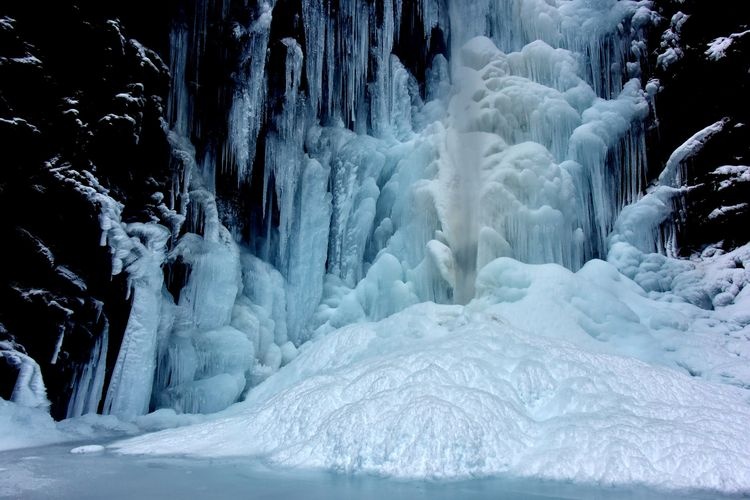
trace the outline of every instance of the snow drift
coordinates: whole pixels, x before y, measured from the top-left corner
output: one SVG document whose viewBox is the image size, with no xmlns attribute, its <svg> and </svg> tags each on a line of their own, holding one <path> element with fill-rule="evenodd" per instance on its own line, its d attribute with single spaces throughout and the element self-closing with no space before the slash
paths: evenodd
<svg viewBox="0 0 750 500">
<path fill-rule="evenodd" d="M 605 483 L 642 483 L 656 486 L 740 491 L 750 489 L 750 439 L 745 428 L 750 416 L 746 392 L 733 387 L 706 382 L 669 369 L 651 366 L 634 359 L 589 351 L 568 342 L 513 328 L 500 316 L 472 307 L 420 304 L 377 323 L 350 325 L 309 344 L 298 359 L 252 391 L 246 400 L 204 424 L 147 435 L 114 444 L 114 449 L 127 454 L 175 454 L 208 457 L 255 455 L 277 464 L 373 473 L 404 477 L 459 478 L 502 474 Z"/>
</svg>

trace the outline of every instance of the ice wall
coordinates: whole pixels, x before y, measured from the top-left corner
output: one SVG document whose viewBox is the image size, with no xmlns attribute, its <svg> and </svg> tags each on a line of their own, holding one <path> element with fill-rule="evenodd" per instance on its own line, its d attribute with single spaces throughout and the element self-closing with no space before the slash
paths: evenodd
<svg viewBox="0 0 750 500">
<path fill-rule="evenodd" d="M 575 271 L 591 258 L 606 255 L 608 239 L 620 210 L 641 195 L 645 178 L 643 123 L 649 112 L 649 101 L 639 84 L 643 29 L 653 19 L 646 2 L 606 0 L 381 1 L 304 0 L 298 5 L 268 0 L 241 7 L 226 1 L 204 0 L 184 9 L 172 29 L 170 66 L 173 77 L 167 121 L 175 174 L 173 191 L 162 207 L 171 232 L 146 276 L 133 280 L 133 310 L 105 407 L 126 417 L 163 405 L 188 413 L 220 410 L 295 357 L 299 346 L 310 338 L 354 322 L 381 319 L 417 302 L 465 303 L 473 298 L 476 274 L 497 257 L 510 257 L 526 263 L 559 263 Z M 210 26 L 228 25 L 239 49 L 227 118 L 227 138 L 211 139 L 196 105 Z M 424 33 L 423 47 L 404 46 L 411 32 Z M 236 185 L 230 200 L 217 196 L 216 185 Z M 138 377 L 138 391 L 117 389 Z"/>
<path fill-rule="evenodd" d="M 438 55 L 429 69 L 422 93 L 413 90 L 408 79 L 393 79 L 390 105 L 374 109 L 391 109 L 373 117 L 401 116 L 400 124 L 384 123 L 370 131 L 376 140 L 352 137 L 345 146 L 330 148 L 346 170 L 332 170 L 333 209 L 326 295 L 312 324 L 323 332 L 355 320 L 380 318 L 411 303 L 427 300 L 464 303 L 473 297 L 474 278 L 479 268 L 498 257 L 506 256 L 530 263 L 556 262 L 576 270 L 589 259 L 606 255 L 608 236 L 622 207 L 636 200 L 646 183 L 643 124 L 649 113 L 648 95 L 639 88 L 640 32 L 652 19 L 650 11 L 637 2 L 461 2 L 450 2 L 448 11 L 423 2 L 426 27 L 443 27 L 451 35 L 450 63 Z M 368 250 L 360 256 L 356 234 L 365 233 Z"/>
</svg>

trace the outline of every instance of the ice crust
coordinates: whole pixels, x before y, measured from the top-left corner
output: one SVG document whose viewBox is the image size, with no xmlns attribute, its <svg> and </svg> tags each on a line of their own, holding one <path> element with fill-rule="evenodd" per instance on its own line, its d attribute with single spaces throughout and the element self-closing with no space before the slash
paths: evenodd
<svg viewBox="0 0 750 500">
<path fill-rule="evenodd" d="M 297 360 L 248 394 L 247 400 L 205 423 L 183 429 L 170 430 L 118 443 L 113 448 L 127 454 L 185 454 L 206 457 L 257 455 L 280 465 L 329 468 L 350 472 L 367 472 L 403 477 L 452 478 L 504 474 L 611 484 L 638 483 L 675 488 L 702 488 L 732 492 L 750 489 L 750 443 L 745 429 L 750 415 L 746 391 L 711 383 L 668 369 L 651 366 L 635 359 L 594 352 L 560 339 L 517 329 L 490 308 L 419 304 L 378 323 L 350 325 L 307 345 Z"/>
</svg>

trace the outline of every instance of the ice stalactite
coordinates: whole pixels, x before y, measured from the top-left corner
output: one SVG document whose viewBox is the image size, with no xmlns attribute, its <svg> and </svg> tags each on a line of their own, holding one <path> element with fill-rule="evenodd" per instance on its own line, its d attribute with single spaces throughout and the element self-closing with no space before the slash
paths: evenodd
<svg viewBox="0 0 750 500">
<path fill-rule="evenodd" d="M 287 290 L 287 321 L 290 340 L 298 345 L 310 336 L 306 331 L 307 323 L 321 299 L 323 292 L 323 283 L 325 275 L 330 226 L 332 194 L 327 191 L 330 174 L 330 166 L 323 164 L 319 161 L 305 156 L 302 161 L 303 165 L 293 209 L 295 211 L 288 244 L 288 258 L 286 262 Z"/>
<path fill-rule="evenodd" d="M 624 252 L 644 254 L 657 253 L 670 257 L 677 257 L 676 233 L 680 224 L 681 203 L 685 194 L 691 187 L 686 184 L 686 169 L 691 159 L 701 151 L 708 140 L 723 130 L 726 124 L 725 119 L 709 125 L 697 132 L 676 149 L 669 157 L 655 184 L 649 188 L 646 194 L 636 202 L 625 207 L 618 217 L 608 241 L 613 254 L 620 254 Z M 612 259 L 617 259 L 617 255 L 612 255 Z"/>
<path fill-rule="evenodd" d="M 238 180 L 250 178 L 256 155 L 256 144 L 263 120 L 266 91 L 266 56 L 269 40 L 274 2 L 264 1 L 259 5 L 257 15 L 246 30 L 238 26 L 236 30 L 236 36 L 246 36 L 248 40 L 245 45 L 240 66 L 240 71 L 243 77 L 232 104 L 229 114 L 229 137 L 227 143 L 228 149 L 237 167 Z"/>
<path fill-rule="evenodd" d="M 305 129 L 304 102 L 300 90 L 303 60 L 302 49 L 295 40 L 287 38 L 281 41 L 286 48 L 285 73 L 285 87 L 283 95 L 283 109 L 276 119 L 276 130 L 269 133 L 266 139 L 264 190 L 264 197 L 268 189 L 269 176 L 273 174 L 275 188 L 279 209 L 279 232 L 278 257 L 279 267 L 284 269 L 288 254 L 288 247 L 294 215 L 296 197 L 303 161 L 303 150 Z"/>
<path fill-rule="evenodd" d="M 106 227 L 120 266 L 114 266 L 116 272 L 122 269 L 127 273 L 132 295 L 131 312 L 106 396 L 104 411 L 128 420 L 147 412 L 150 408 L 167 406 L 186 412 L 208 412 L 220 410 L 235 401 L 245 387 L 245 372 L 252 359 L 252 350 L 245 334 L 229 326 L 234 303 L 240 287 L 239 250 L 230 233 L 220 222 L 213 188 L 216 169 L 210 151 L 206 151 L 199 165 L 191 138 L 194 132 L 193 98 L 187 84 L 189 64 L 202 53 L 204 41 L 198 40 L 199 34 L 191 35 L 184 24 L 176 23 L 171 33 L 171 67 L 173 83 L 169 101 L 167 135 L 172 151 L 174 177 L 171 204 L 162 210 L 171 230 L 157 224 L 130 224 L 124 227 L 117 220 Z M 177 298 L 169 294 L 164 283 L 162 265 L 167 262 L 184 266 L 188 274 Z M 76 399 L 73 412 L 89 404 Z M 201 3 L 196 9 L 201 12 L 209 8 Z M 117 227 L 123 230 L 109 235 Z"/>
<path fill-rule="evenodd" d="M 185 219 L 184 234 L 174 233 L 175 243 L 168 256 L 170 264 L 182 266 L 188 272 L 178 297 L 172 297 L 162 288 L 158 292 L 162 307 L 154 337 L 155 343 L 151 359 L 156 367 L 152 375 L 153 391 L 149 403 L 155 407 L 171 407 L 182 412 L 210 412 L 222 409 L 236 400 L 246 385 L 245 371 L 251 364 L 253 352 L 245 334 L 230 326 L 234 303 L 240 288 L 239 250 L 230 232 L 221 223 L 213 189 L 216 173 L 215 156 L 207 149 L 200 163 L 196 161 L 196 151 L 190 140 L 193 133 L 192 94 L 180 92 L 186 89 L 187 63 L 200 58 L 202 42 L 196 39 L 201 34 L 193 34 L 193 44 L 188 44 L 184 37 L 178 36 L 185 29 L 178 24 L 173 30 L 172 59 L 174 84 L 171 101 L 180 109 L 173 113 L 169 135 L 176 166 L 176 184 L 182 192 L 176 208 Z"/>
<path fill-rule="evenodd" d="M 326 8 L 327 0 L 303 0 L 301 8 L 303 19 L 305 41 L 306 47 L 315 47 L 317 50 L 308 50 L 305 59 L 305 69 L 308 82 L 310 105 L 312 112 L 317 114 L 321 111 L 323 82 L 324 52 L 327 24 Z"/>
<path fill-rule="evenodd" d="M 190 97 L 188 92 L 186 71 L 189 53 L 189 39 L 187 27 L 178 24 L 170 31 L 170 45 L 171 49 L 170 68 L 173 84 L 168 102 L 167 117 L 175 133 L 180 136 L 185 137 L 189 132 L 190 120 L 192 115 Z"/>
<path fill-rule="evenodd" d="M 105 380 L 106 362 L 109 340 L 109 326 L 105 317 L 104 320 L 105 324 L 100 337 L 97 341 L 92 352 L 90 361 L 82 367 L 73 382 L 73 392 L 68 405 L 67 416 L 69 418 L 97 412 L 102 398 Z"/>
</svg>

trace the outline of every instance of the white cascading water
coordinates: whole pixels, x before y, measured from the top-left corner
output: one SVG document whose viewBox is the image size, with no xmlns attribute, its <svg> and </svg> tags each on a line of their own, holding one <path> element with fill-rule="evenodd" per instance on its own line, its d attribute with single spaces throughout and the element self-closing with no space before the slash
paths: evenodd
<svg viewBox="0 0 750 500">
<path fill-rule="evenodd" d="M 325 0 L 302 1 L 303 40 L 283 38 L 285 81 L 276 115 L 266 117 L 267 60 L 275 2 L 268 0 L 249 10 L 247 25 L 234 28 L 245 44 L 238 72 L 241 76 L 229 114 L 229 136 L 223 148 L 238 168 L 229 173 L 208 155 L 198 163 L 189 141 L 194 119 L 186 72 L 189 60 L 199 61 L 205 43 L 200 36 L 189 37 L 186 26 L 176 24 L 171 39 L 172 94 L 169 101 L 170 133 L 177 174 L 169 208 L 173 238 L 183 225 L 187 232 L 168 245 L 167 229 L 159 226 L 129 228 L 144 263 L 127 268 L 133 288 L 133 307 L 104 410 L 130 419 L 155 407 L 171 407 L 180 412 L 211 412 L 225 408 L 297 355 L 297 348 L 311 338 L 351 323 L 381 319 L 418 302 L 467 303 L 474 297 L 477 272 L 500 256 L 532 264 L 557 263 L 576 271 L 589 259 L 606 255 L 609 236 L 621 208 L 639 198 L 645 179 L 643 122 L 649 113 L 648 95 L 640 89 L 641 35 L 653 17 L 646 2 L 606 0 L 486 0 L 478 2 L 420 0 L 425 34 L 438 27 L 451 42 L 450 60 L 439 54 L 429 64 L 423 90 L 393 52 L 404 16 L 401 0 L 385 0 L 382 17 L 364 0 L 347 1 L 334 11 Z M 256 235 L 264 254 L 254 255 L 233 237 L 235 220 L 220 221 L 211 175 L 235 175 L 238 183 L 250 180 L 259 157 L 263 156 L 264 231 Z M 167 294 L 160 266 L 166 261 L 187 263 L 190 272 L 178 298 Z M 258 135 L 266 126 L 265 151 L 257 150 Z M 208 0 L 196 12 L 206 15 Z M 117 253 L 119 239 L 109 241 Z M 77 401 L 72 416 L 85 404 Z"/>
</svg>

